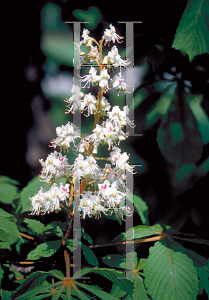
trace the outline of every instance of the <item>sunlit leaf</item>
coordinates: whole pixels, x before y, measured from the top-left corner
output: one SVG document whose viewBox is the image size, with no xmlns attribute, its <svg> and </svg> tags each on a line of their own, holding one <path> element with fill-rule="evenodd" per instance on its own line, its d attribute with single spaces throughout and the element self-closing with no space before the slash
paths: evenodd
<svg viewBox="0 0 209 300">
<path fill-rule="evenodd" d="M 197 273 L 192 260 L 187 256 L 185 251 L 183 247 L 171 239 L 166 238 L 159 242 L 156 242 L 154 246 L 150 248 L 149 255 L 146 261 L 144 271 L 145 281 L 145 285 L 148 292 L 154 300 L 180 300 L 196 300 L 197 295 L 199 290 L 198 287 L 198 280 Z"/>
<path fill-rule="evenodd" d="M 209 4 L 208 0 L 189 0 L 183 14 L 177 29 L 175 37 L 173 42 L 172 47 L 178 50 L 180 50 L 188 54 L 190 61 L 197 55 L 209 52 L 209 17 L 208 19 L 209 11 Z"/>
</svg>

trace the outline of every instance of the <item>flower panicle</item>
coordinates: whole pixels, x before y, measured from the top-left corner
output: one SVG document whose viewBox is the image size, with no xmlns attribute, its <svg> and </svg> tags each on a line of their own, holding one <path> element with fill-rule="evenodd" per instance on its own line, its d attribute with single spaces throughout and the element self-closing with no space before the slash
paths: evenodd
<svg viewBox="0 0 209 300">
<path fill-rule="evenodd" d="M 95 121 L 91 134 L 81 135 L 81 129 L 69 122 L 56 128 L 56 138 L 51 142 L 51 146 L 56 150 L 48 155 L 47 160 L 39 159 L 42 169 L 40 176 L 40 180 L 49 184 L 49 190 L 41 188 L 37 194 L 30 198 L 32 206 L 31 210 L 31 214 L 44 214 L 60 210 L 63 203 L 67 205 L 72 196 L 69 191 L 75 180 L 81 180 L 81 197 L 78 209 L 81 211 L 83 218 L 95 216 L 96 218 L 100 217 L 102 213 L 105 215 L 114 215 L 122 220 L 127 216 L 132 215 L 132 211 L 126 204 L 126 196 L 128 193 L 126 186 L 126 176 L 127 172 L 134 174 L 134 168 L 128 163 L 129 155 L 119 148 L 120 142 L 128 138 L 128 133 L 123 132 L 123 127 L 128 125 L 134 128 L 134 123 L 128 118 L 129 110 L 128 106 L 124 106 L 122 109 L 116 105 L 112 107 L 106 96 L 110 89 L 114 89 L 119 97 L 119 93 L 128 93 L 128 87 L 122 75 L 122 71 L 131 63 L 127 60 L 123 60 L 115 44 L 103 59 L 103 46 L 109 45 L 112 42 L 122 43 L 123 37 L 117 34 L 114 26 L 111 24 L 108 29 L 105 29 L 102 39 L 98 42 L 88 34 L 90 34 L 89 29 L 84 29 L 82 35 L 82 40 L 74 46 L 80 52 L 80 60 L 82 64 L 89 64 L 89 73 L 79 78 L 81 86 L 73 85 L 71 91 L 71 96 L 65 99 L 66 107 L 66 114 L 70 113 L 74 114 L 78 111 L 88 117 L 93 116 Z M 107 145 L 110 152 L 109 157 L 105 158 L 97 158 L 98 147 Z M 63 155 L 62 150 L 67 150 L 70 148 L 75 150 L 76 158 L 71 166 L 68 161 L 68 155 Z M 119 68 L 119 72 L 111 79 L 111 70 Z M 104 167 L 99 167 L 100 160 L 108 160 Z M 81 45 L 87 46 L 88 52 L 86 53 L 80 50 Z M 83 93 L 82 89 L 89 89 L 93 87 L 92 91 L 88 93 Z M 62 177 L 68 182 L 64 185 L 61 181 Z M 96 87 L 99 90 L 97 95 L 93 94 Z M 60 147 L 60 152 L 56 149 Z"/>
</svg>

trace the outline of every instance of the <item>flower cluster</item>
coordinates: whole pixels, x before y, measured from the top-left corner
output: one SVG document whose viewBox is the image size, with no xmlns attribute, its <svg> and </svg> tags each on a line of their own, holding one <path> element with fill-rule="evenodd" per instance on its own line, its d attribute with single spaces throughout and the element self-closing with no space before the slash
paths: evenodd
<svg viewBox="0 0 209 300">
<path fill-rule="evenodd" d="M 81 129 L 69 122 L 65 125 L 60 126 L 56 128 L 57 137 L 52 142 L 52 147 L 66 150 L 71 147 L 75 151 L 76 157 L 73 164 L 69 166 L 67 156 L 63 156 L 61 152 L 55 151 L 48 156 L 46 161 L 39 160 L 43 168 L 40 176 L 40 180 L 46 182 L 51 186 L 47 192 L 42 188 L 35 196 L 31 198 L 32 208 L 32 214 L 47 213 L 60 210 L 60 202 L 67 203 L 70 196 L 69 187 L 73 185 L 75 180 L 81 181 L 81 196 L 79 209 L 82 213 L 84 218 L 87 216 L 100 216 L 102 212 L 106 215 L 114 213 L 117 217 L 122 218 L 131 214 L 131 210 L 125 203 L 127 191 L 126 186 L 126 172 L 134 173 L 133 167 L 128 164 L 129 157 L 126 152 L 122 153 L 119 147 L 121 141 L 125 140 L 129 135 L 122 130 L 124 126 L 134 126 L 133 122 L 128 118 L 129 110 L 126 105 L 122 109 L 118 106 L 111 107 L 106 94 L 111 88 L 115 89 L 117 95 L 127 92 L 127 85 L 122 76 L 122 70 L 128 66 L 130 62 L 123 60 L 119 54 L 117 47 L 114 45 L 104 58 L 102 48 L 112 42 L 117 42 L 121 43 L 123 38 L 116 33 L 115 27 L 111 24 L 109 29 L 105 30 L 101 40 L 98 42 L 93 38 L 89 36 L 90 32 L 86 29 L 83 30 L 82 40 L 76 45 L 80 52 L 81 63 L 97 63 L 98 69 L 91 65 L 88 74 L 80 77 L 81 87 L 74 85 L 71 90 L 72 96 L 65 100 L 67 109 L 66 113 L 75 113 L 77 110 L 87 116 L 94 115 L 94 127 L 90 135 L 81 135 Z M 96 157 L 99 147 L 107 145 L 110 152 L 109 157 L 106 158 Z M 90 88 L 91 85 L 99 88 L 97 95 L 90 93 L 82 93 L 81 89 Z M 111 78 L 111 70 L 119 67 L 119 73 L 114 74 L 113 78 Z M 65 178 L 66 182 L 65 187 L 61 182 L 60 186 L 56 182 L 61 178 Z M 80 50 L 80 45 L 86 45 L 88 52 L 86 53 Z M 104 167 L 100 167 L 99 161 L 106 160 L 107 162 Z"/>
<path fill-rule="evenodd" d="M 65 184 L 65 187 L 61 182 L 59 188 L 55 182 L 47 192 L 42 186 L 38 193 L 34 196 L 30 198 L 33 207 L 32 210 L 32 214 L 39 214 L 40 212 L 44 214 L 47 213 L 60 210 L 60 202 L 67 202 L 67 201 L 69 197 L 69 184 Z"/>
<path fill-rule="evenodd" d="M 43 168 L 41 173 L 40 176 L 41 181 L 44 181 L 50 184 L 52 182 L 56 181 L 58 178 L 66 176 L 69 172 L 69 168 L 68 161 L 67 157 L 62 155 L 60 152 L 54 151 L 54 153 L 49 154 L 45 162 L 41 158 L 39 161 L 41 165 Z"/>
</svg>

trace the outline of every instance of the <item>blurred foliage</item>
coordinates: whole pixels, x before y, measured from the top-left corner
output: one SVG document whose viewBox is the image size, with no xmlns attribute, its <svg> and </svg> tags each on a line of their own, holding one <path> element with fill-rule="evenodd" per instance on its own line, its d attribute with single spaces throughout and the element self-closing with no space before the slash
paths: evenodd
<svg viewBox="0 0 209 300">
<path fill-rule="evenodd" d="M 88 22 L 86 25 L 86 29 L 87 27 L 90 31 L 91 30 L 95 29 L 98 25 L 99 22 L 101 22 L 102 15 L 100 11 L 97 7 L 91 6 L 88 9 L 88 10 L 77 9 L 73 11 L 73 15 L 79 20 L 83 22 Z"/>
</svg>

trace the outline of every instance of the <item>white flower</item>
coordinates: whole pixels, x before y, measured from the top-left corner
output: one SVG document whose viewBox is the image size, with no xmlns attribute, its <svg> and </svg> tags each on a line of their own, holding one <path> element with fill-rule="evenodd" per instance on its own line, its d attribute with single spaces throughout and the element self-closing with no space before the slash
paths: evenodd
<svg viewBox="0 0 209 300">
<path fill-rule="evenodd" d="M 83 178 L 88 177 L 89 179 L 93 179 L 98 178 L 101 176 L 101 172 L 95 160 L 92 155 L 88 156 L 85 160 L 84 157 L 82 154 L 78 154 L 80 155 L 76 158 L 74 163 L 71 168 L 72 168 L 72 170 L 74 178 L 78 179 L 82 177 Z"/>
<path fill-rule="evenodd" d="M 72 123 L 68 122 L 67 124 L 56 128 L 57 137 L 56 139 L 52 141 L 52 145 L 55 149 L 57 145 L 58 146 L 66 148 L 69 148 L 71 143 L 71 141 L 74 145 L 75 146 L 74 140 L 79 137 L 80 137 L 81 132 L 79 128 L 77 127 Z"/>
<path fill-rule="evenodd" d="M 113 89 L 114 87 L 118 93 L 118 97 L 119 95 L 120 91 L 121 92 L 125 93 L 123 92 L 127 92 L 127 85 L 124 81 L 124 80 L 121 75 L 121 72 L 119 72 L 119 73 L 115 75 L 112 81 L 113 85 Z"/>
<path fill-rule="evenodd" d="M 54 153 L 49 154 L 45 162 L 41 158 L 39 161 L 41 164 L 43 168 L 40 176 L 41 181 L 46 181 L 44 182 L 50 183 L 55 180 L 56 180 L 60 177 L 62 177 L 68 174 L 69 168 L 68 159 L 59 152 L 59 153 L 56 151 L 54 151 Z"/>
<path fill-rule="evenodd" d="M 107 42 L 113 41 L 114 44 L 116 40 L 119 44 L 120 43 L 123 41 L 119 41 L 124 38 L 120 36 L 116 33 L 115 28 L 111 23 L 109 26 L 110 27 L 109 29 L 105 29 L 105 31 L 103 37 L 105 40 L 105 42 Z"/>
<path fill-rule="evenodd" d="M 86 94 L 84 98 L 84 108 L 85 106 L 87 110 L 88 108 L 88 117 L 91 113 L 92 114 L 94 113 L 92 112 L 96 110 L 95 104 L 97 103 L 96 97 L 95 99 L 95 96 L 91 95 L 91 93 L 87 94 Z"/>
<path fill-rule="evenodd" d="M 94 143 L 99 142 L 103 139 L 104 136 L 103 131 L 103 126 L 102 126 L 98 124 L 95 125 L 97 126 L 93 129 L 93 133 L 89 136 L 89 140 Z"/>
<path fill-rule="evenodd" d="M 116 46 L 113 46 L 111 50 L 111 51 L 108 52 L 108 56 L 113 62 L 113 66 L 116 67 L 120 67 L 118 66 L 123 67 L 121 66 L 125 67 L 129 64 L 131 63 L 126 60 L 123 60 L 120 55 L 119 56 L 118 50 Z"/>
<path fill-rule="evenodd" d="M 102 96 L 102 98 L 100 102 L 100 110 L 104 112 L 109 111 L 111 107 L 111 105 L 110 104 L 104 96 Z"/>
<path fill-rule="evenodd" d="M 111 112 L 107 112 L 110 120 L 113 124 L 114 128 L 115 127 L 120 125 L 120 123 L 121 118 L 124 118 L 124 112 L 120 110 L 119 106 L 115 106 L 113 107 Z"/>
<path fill-rule="evenodd" d="M 91 47 L 90 51 L 88 55 L 90 56 L 90 62 L 92 62 L 97 61 L 95 62 L 99 61 L 99 57 L 100 57 L 97 46 L 95 46 L 91 45 Z"/>
<path fill-rule="evenodd" d="M 82 38 L 84 39 L 80 41 L 80 42 L 75 44 L 77 50 L 78 49 L 79 49 L 82 44 L 87 44 L 88 40 L 92 38 L 89 37 L 89 33 L 90 33 L 88 29 L 83 29 Z"/>
<path fill-rule="evenodd" d="M 103 88 L 104 89 L 108 89 L 108 80 L 110 77 L 109 73 L 108 75 L 108 71 L 107 69 L 103 69 L 100 74 L 99 79 L 99 86 Z"/>
<path fill-rule="evenodd" d="M 113 143 L 113 141 L 115 141 L 118 135 L 118 131 L 116 131 L 112 123 L 110 122 L 105 122 L 105 125 L 103 129 L 104 138 L 103 136 L 104 141 L 108 144 L 109 148 L 110 150 L 110 148 Z"/>
<path fill-rule="evenodd" d="M 97 72 L 97 70 L 93 67 L 91 65 L 90 71 L 89 69 L 89 74 L 84 76 L 81 76 L 80 78 L 81 80 L 79 81 L 84 82 L 86 82 L 84 86 L 83 87 L 84 89 L 87 85 L 88 89 L 90 87 L 90 83 L 93 83 L 91 84 L 96 85 L 100 78 L 97 74 L 96 76 Z"/>
<path fill-rule="evenodd" d="M 38 193 L 34 196 L 30 198 L 33 207 L 32 208 L 32 214 L 39 214 L 41 211 L 43 214 L 55 211 L 60 209 L 60 201 L 62 202 L 65 201 L 66 203 L 69 197 L 69 184 L 66 184 L 64 187 L 62 183 L 61 183 L 59 188 L 55 182 L 48 191 L 47 191 L 41 187 L 41 188 Z"/>
<path fill-rule="evenodd" d="M 85 95 L 81 92 L 80 91 L 80 87 L 75 85 L 74 84 L 71 90 L 71 91 L 73 95 L 68 99 L 64 101 L 68 103 L 67 107 L 69 107 L 69 110 L 68 108 L 67 113 L 71 112 L 73 113 L 79 109 L 81 109 L 81 98 Z"/>
<path fill-rule="evenodd" d="M 126 152 L 122 153 L 121 154 L 121 149 L 117 147 L 113 147 L 113 151 L 111 151 L 110 156 L 108 159 L 111 161 L 114 166 L 115 164 L 119 172 L 119 176 L 123 176 L 121 175 L 125 173 L 125 171 L 131 172 L 133 175 L 133 167 L 128 164 L 129 157 L 127 153 Z"/>
</svg>

